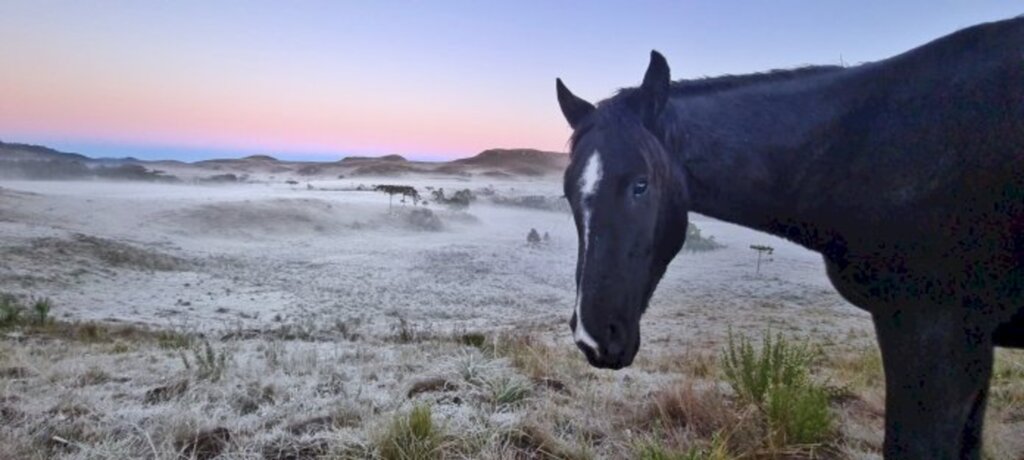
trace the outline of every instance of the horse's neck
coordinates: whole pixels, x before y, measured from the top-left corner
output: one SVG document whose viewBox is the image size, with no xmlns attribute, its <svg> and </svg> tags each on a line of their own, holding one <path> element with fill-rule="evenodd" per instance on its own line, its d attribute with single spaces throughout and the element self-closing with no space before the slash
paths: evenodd
<svg viewBox="0 0 1024 460">
<path fill-rule="evenodd" d="M 806 148 L 809 138 L 842 114 L 842 97 L 831 92 L 833 77 L 829 76 L 809 82 L 794 82 L 768 92 L 738 91 L 714 95 L 673 98 L 667 118 L 673 125 L 666 134 L 667 141 L 686 177 L 692 211 L 729 222 L 781 236 L 815 250 L 823 250 L 828 241 L 827 225 L 815 213 L 818 199 L 807 196 L 800 186 L 812 163 Z"/>
</svg>

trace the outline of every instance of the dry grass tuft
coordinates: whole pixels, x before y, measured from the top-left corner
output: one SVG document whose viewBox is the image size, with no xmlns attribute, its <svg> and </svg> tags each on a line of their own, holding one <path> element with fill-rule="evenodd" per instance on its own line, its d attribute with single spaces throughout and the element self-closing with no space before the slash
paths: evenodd
<svg viewBox="0 0 1024 460">
<path fill-rule="evenodd" d="M 566 446 L 548 431 L 530 423 L 525 423 L 501 434 L 499 444 L 511 451 L 512 458 L 523 459 L 553 460 L 557 459 L 572 460 L 585 458 L 583 456 Z"/>
<path fill-rule="evenodd" d="M 217 457 L 226 450 L 232 440 L 232 436 L 229 430 L 223 427 L 217 427 L 215 428 L 180 434 L 174 439 L 174 447 L 185 458 L 194 458 L 197 460 L 210 460 Z"/>
<path fill-rule="evenodd" d="M 697 390 L 692 382 L 679 382 L 652 395 L 646 409 L 641 412 L 637 424 L 660 424 L 665 427 L 677 427 L 682 428 L 700 437 L 709 437 L 726 429 L 735 426 L 741 417 L 736 409 L 716 387 L 701 391 Z"/>
</svg>

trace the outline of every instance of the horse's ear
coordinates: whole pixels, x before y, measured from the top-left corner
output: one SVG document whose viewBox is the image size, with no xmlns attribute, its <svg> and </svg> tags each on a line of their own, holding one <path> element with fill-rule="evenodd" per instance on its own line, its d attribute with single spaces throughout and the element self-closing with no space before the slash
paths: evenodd
<svg viewBox="0 0 1024 460">
<path fill-rule="evenodd" d="M 670 84 L 670 70 L 666 60 L 659 52 L 652 50 L 649 65 L 641 85 L 634 94 L 631 105 L 648 126 L 652 126 L 665 108 L 667 103 Z"/>
<path fill-rule="evenodd" d="M 562 112 L 571 127 L 575 129 L 595 108 L 592 104 L 572 94 L 559 78 L 556 81 L 556 89 L 558 102 Z"/>
</svg>

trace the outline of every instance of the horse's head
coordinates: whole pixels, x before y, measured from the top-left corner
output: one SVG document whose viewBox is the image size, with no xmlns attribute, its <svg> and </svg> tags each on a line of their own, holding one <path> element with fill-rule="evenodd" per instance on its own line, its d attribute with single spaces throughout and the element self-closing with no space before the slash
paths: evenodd
<svg viewBox="0 0 1024 460">
<path fill-rule="evenodd" d="M 631 364 L 640 344 L 640 318 L 669 263 L 683 245 L 687 223 L 688 198 L 682 174 L 673 167 L 668 152 L 654 133 L 667 103 L 670 82 L 668 65 L 660 54 L 652 52 L 650 65 L 641 86 L 605 101 L 597 107 L 575 96 L 558 79 L 557 93 L 562 112 L 574 130 L 570 163 L 564 178 L 565 195 L 570 202 L 576 222 L 579 244 L 576 274 L 577 290 L 575 308 L 570 324 L 576 342 L 591 364 L 598 367 L 618 369 Z"/>
</svg>

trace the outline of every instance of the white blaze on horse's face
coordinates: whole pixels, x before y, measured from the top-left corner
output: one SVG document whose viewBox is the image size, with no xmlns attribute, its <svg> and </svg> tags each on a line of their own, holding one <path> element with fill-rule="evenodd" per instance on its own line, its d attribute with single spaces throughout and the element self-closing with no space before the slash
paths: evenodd
<svg viewBox="0 0 1024 460">
<path fill-rule="evenodd" d="M 600 152 L 595 150 L 587 161 L 579 181 L 579 199 L 582 211 L 583 235 L 582 267 L 581 278 L 586 272 L 585 268 L 590 238 L 590 224 L 591 219 L 590 198 L 596 194 L 603 175 L 603 167 Z M 586 331 L 581 312 L 582 297 L 583 293 L 580 288 L 583 284 L 582 277 L 579 282 L 575 310 L 577 325 L 574 334 L 574 340 L 590 348 L 595 354 L 599 354 L 599 347 L 591 335 Z"/>
</svg>

